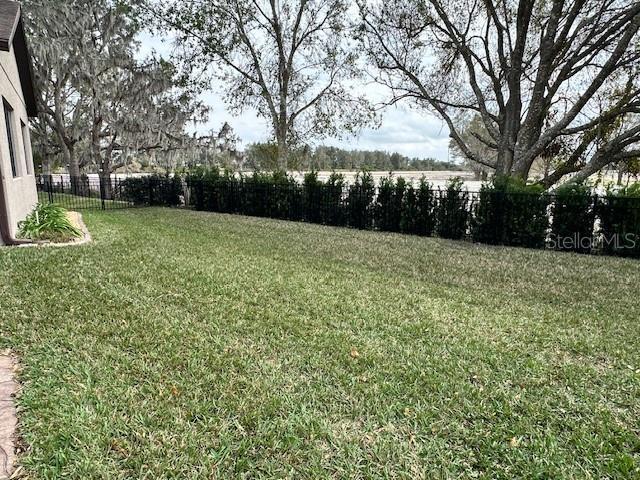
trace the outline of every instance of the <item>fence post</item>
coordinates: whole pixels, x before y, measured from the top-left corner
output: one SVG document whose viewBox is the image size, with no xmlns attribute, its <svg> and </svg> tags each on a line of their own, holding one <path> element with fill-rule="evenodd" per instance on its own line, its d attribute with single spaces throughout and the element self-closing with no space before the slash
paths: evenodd
<svg viewBox="0 0 640 480">
<path fill-rule="evenodd" d="M 104 180 L 102 176 L 99 177 L 99 178 L 100 200 L 101 198 L 101 209 L 104 210 L 106 209 L 105 200 L 105 191 Z"/>
<path fill-rule="evenodd" d="M 154 192 L 153 194 L 154 184 L 153 186 L 154 181 L 153 177 L 149 177 L 148 181 L 149 195 L 149 206 L 152 206 L 154 202 Z"/>
<path fill-rule="evenodd" d="M 53 203 L 53 180 L 51 175 L 50 174 L 45 182 L 46 189 L 50 203 Z"/>
</svg>

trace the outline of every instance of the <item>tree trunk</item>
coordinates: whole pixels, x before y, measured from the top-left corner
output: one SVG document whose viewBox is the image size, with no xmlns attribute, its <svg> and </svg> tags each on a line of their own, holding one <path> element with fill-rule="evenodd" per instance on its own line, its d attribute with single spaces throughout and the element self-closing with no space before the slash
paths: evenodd
<svg viewBox="0 0 640 480">
<path fill-rule="evenodd" d="M 111 174 L 109 170 L 102 168 L 99 174 L 101 198 L 105 200 L 111 200 L 113 197 L 113 190 L 112 185 Z"/>
<path fill-rule="evenodd" d="M 113 199 L 113 192 L 111 176 L 112 167 L 111 162 L 111 151 L 108 149 L 104 156 L 101 156 L 101 160 L 100 164 L 99 173 L 101 193 L 101 197 L 106 200 L 110 200 Z"/>
<path fill-rule="evenodd" d="M 62 144 L 62 150 L 64 162 L 67 166 L 71 184 L 72 194 L 77 195 L 82 194 L 82 187 L 80 165 L 75 153 L 75 149 L 73 145 Z"/>
<path fill-rule="evenodd" d="M 112 162 L 112 156 L 113 150 L 111 145 L 105 152 L 101 159 L 100 168 L 100 179 L 102 198 L 106 200 L 113 200 L 113 183 L 111 177 L 113 167 Z"/>
<path fill-rule="evenodd" d="M 550 173 L 551 163 L 551 159 L 549 158 L 543 158 L 543 168 L 544 166 L 543 174 L 543 178 L 547 178 L 548 177 Z"/>
<path fill-rule="evenodd" d="M 289 147 L 286 137 L 287 136 L 286 129 L 279 129 L 277 136 L 277 169 L 281 171 L 286 172 L 288 167 Z"/>
<path fill-rule="evenodd" d="M 515 165 L 510 172 L 510 176 L 514 178 L 521 179 L 526 181 L 529 176 L 530 166 L 527 164 L 520 163 Z"/>
<path fill-rule="evenodd" d="M 49 156 L 45 153 L 42 159 L 41 167 L 42 173 L 42 175 L 46 176 L 50 176 L 52 173 L 52 162 Z"/>
</svg>

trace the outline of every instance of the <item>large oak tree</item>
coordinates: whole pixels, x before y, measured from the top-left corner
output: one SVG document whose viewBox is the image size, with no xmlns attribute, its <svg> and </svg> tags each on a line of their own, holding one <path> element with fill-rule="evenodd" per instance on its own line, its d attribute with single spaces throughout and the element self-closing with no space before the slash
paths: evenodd
<svg viewBox="0 0 640 480">
<path fill-rule="evenodd" d="M 179 148 L 188 138 L 184 131 L 189 121 L 202 119 L 206 113 L 194 91 L 183 86 L 175 68 L 169 62 L 152 57 L 140 58 L 138 37 L 141 30 L 140 25 L 126 2 L 111 0 L 26 0 L 25 6 L 29 39 L 34 56 L 35 77 L 40 95 L 40 115 L 34 129 L 39 136 L 39 145 L 49 147 L 56 144 L 75 185 L 84 169 L 90 167 L 99 171 L 108 194 L 110 183 L 106 181 L 114 170 L 123 164 L 128 153 L 148 152 L 152 150 Z"/>
<path fill-rule="evenodd" d="M 194 74 L 208 73 L 223 83 L 228 105 L 235 111 L 253 107 L 270 125 L 277 148 L 278 168 L 285 169 L 291 147 L 302 141 L 354 131 L 372 120 L 373 112 L 365 98 L 352 82 L 358 75 L 355 52 L 349 34 L 348 3 L 343 0 L 177 0 L 169 3 L 150 0 L 142 3 L 143 11 L 155 19 L 161 28 L 175 36 L 179 47 L 180 57 Z"/>
<path fill-rule="evenodd" d="M 556 149 L 553 145 L 569 146 L 543 181 L 549 187 L 571 174 L 574 181 L 581 181 L 608 165 L 640 155 L 640 105 L 639 58 L 640 3 L 623 0 L 392 0 L 367 2 L 359 2 L 362 22 L 361 39 L 377 71 L 377 80 L 391 89 L 393 102 L 408 100 L 439 115 L 448 125 L 451 136 L 464 155 L 502 175 L 527 178 L 535 160 Z M 459 126 L 472 118 L 480 118 L 485 135 L 475 138 L 496 154 L 481 156 L 462 135 Z"/>
</svg>

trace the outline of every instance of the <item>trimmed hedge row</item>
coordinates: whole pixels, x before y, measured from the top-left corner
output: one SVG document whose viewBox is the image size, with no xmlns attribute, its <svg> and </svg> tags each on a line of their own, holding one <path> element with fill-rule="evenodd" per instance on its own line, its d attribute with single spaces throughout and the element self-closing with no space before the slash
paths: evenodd
<svg viewBox="0 0 640 480">
<path fill-rule="evenodd" d="M 599 219 L 603 239 L 602 250 L 607 254 L 640 258 L 640 182 L 615 193 L 610 192 L 597 203 L 596 212 Z"/>
<path fill-rule="evenodd" d="M 182 205 L 182 198 L 184 190 L 183 181 L 179 175 L 169 176 L 152 175 L 141 177 L 132 177 L 119 181 L 119 200 L 131 202 L 136 205 L 159 206 L 167 206 L 174 207 Z"/>
<path fill-rule="evenodd" d="M 593 237 L 596 209 L 596 197 L 592 196 L 590 189 L 583 185 L 568 185 L 558 189 L 555 193 L 555 197 L 551 210 L 551 239 L 558 239 L 553 246 L 558 250 L 574 251 L 578 253 L 590 253 L 592 245 L 583 245 L 579 240 Z M 571 239 L 564 242 L 560 239 Z"/>
<path fill-rule="evenodd" d="M 176 176 L 131 178 L 123 182 L 123 195 L 134 204 L 176 206 L 185 203 L 194 209 L 266 217 L 350 227 L 456 239 L 468 239 L 480 243 L 537 248 L 549 248 L 580 253 L 601 252 L 612 255 L 640 257 L 640 187 L 634 187 L 600 197 L 594 196 L 589 188 L 578 185 L 565 186 L 550 195 L 538 186 L 511 179 L 497 179 L 481 188 L 480 192 L 466 192 L 460 179 L 451 180 L 445 189 L 434 189 L 424 178 L 415 186 L 400 178 L 384 177 L 376 189 L 372 175 L 366 172 L 358 174 L 353 184 L 347 185 L 342 175 L 334 173 L 326 182 L 321 182 L 315 172 L 308 173 L 301 185 L 284 173 L 265 174 L 257 172 L 248 177 L 215 170 L 195 170 L 183 178 Z"/>
<path fill-rule="evenodd" d="M 549 222 L 547 212 L 550 200 L 541 187 L 534 185 L 527 185 L 522 181 L 503 178 L 482 187 L 479 196 L 479 200 L 474 211 L 473 226 L 473 237 L 475 241 L 491 244 L 517 246 L 529 248 L 543 248 L 545 244 L 547 231 Z"/>
</svg>

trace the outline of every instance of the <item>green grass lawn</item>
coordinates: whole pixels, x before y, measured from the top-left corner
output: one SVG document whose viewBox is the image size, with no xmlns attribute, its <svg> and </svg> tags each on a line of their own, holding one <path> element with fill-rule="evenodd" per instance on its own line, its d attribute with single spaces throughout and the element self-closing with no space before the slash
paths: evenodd
<svg viewBox="0 0 640 480">
<path fill-rule="evenodd" d="M 22 357 L 21 433 L 26 450 L 21 460 L 28 478 L 178 479 L 249 478 L 640 478 L 640 261 L 483 246 L 439 240 L 225 215 L 158 209 L 84 213 L 95 242 L 75 248 L 0 249 L 0 347 L 11 347 Z"/>
</svg>

